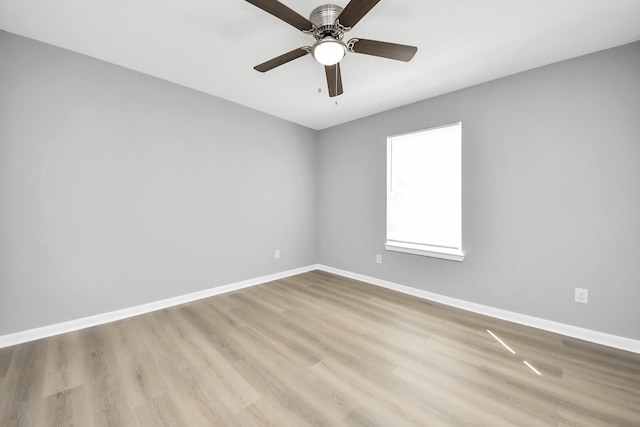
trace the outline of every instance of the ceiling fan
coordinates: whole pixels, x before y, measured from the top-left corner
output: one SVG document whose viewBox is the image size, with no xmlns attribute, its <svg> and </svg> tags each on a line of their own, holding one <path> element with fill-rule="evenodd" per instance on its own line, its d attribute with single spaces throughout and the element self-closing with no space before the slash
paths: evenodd
<svg viewBox="0 0 640 427">
<path fill-rule="evenodd" d="M 329 96 L 333 97 L 343 94 L 343 89 L 340 68 L 340 62 L 347 52 L 365 54 L 408 62 L 412 59 L 417 51 L 417 47 L 379 41 L 357 38 L 352 38 L 346 43 L 342 41 L 344 34 L 354 27 L 380 0 L 351 0 L 344 8 L 330 4 L 321 5 L 312 11 L 308 20 L 277 0 L 245 0 L 305 33 L 313 36 L 316 40 L 312 46 L 306 46 L 298 48 L 258 65 L 253 68 L 260 72 L 265 72 L 291 61 L 311 53 L 315 60 L 324 66 L 328 86 Z"/>
</svg>

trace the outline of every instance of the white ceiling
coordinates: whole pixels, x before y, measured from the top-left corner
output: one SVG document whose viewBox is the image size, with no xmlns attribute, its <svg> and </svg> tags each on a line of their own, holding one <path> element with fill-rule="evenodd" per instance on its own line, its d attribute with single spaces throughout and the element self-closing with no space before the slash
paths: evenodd
<svg viewBox="0 0 640 427">
<path fill-rule="evenodd" d="M 536 67 L 631 42 L 640 40 L 640 0 L 381 0 L 344 39 L 358 37 L 418 46 L 418 51 L 412 62 L 406 63 L 358 54 L 348 54 L 341 64 L 344 94 L 336 98 L 328 98 L 323 68 L 309 55 L 265 73 L 255 72 L 253 66 L 298 47 L 312 45 L 313 38 L 242 0 L 0 0 L 0 29 L 58 46 L 223 98 L 314 129 L 321 129 L 410 103 Z M 282 0 L 286 5 L 306 17 L 323 0 Z M 349 0 L 332 0 L 334 4 L 344 7 Z"/>
</svg>

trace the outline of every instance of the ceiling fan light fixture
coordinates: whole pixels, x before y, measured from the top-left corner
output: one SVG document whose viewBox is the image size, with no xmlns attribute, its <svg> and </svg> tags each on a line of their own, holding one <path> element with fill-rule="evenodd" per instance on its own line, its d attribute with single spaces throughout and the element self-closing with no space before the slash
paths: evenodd
<svg viewBox="0 0 640 427">
<path fill-rule="evenodd" d="M 337 64 L 345 55 L 346 51 L 346 47 L 343 42 L 332 37 L 326 37 L 319 40 L 312 46 L 311 52 L 314 59 L 323 65 L 328 66 Z"/>
<path fill-rule="evenodd" d="M 304 46 L 283 54 L 254 67 L 257 72 L 266 72 L 310 53 L 317 62 L 324 66 L 330 97 L 340 96 L 343 92 L 340 64 L 347 52 L 353 53 L 364 54 L 407 62 L 411 60 L 417 51 L 417 47 L 366 39 L 352 38 L 346 44 L 343 40 L 345 33 L 352 29 L 380 0 L 349 0 L 345 7 L 329 4 L 320 5 L 313 10 L 307 19 L 278 0 L 245 0 L 248 2 L 308 35 L 312 36 L 316 40 L 312 46 Z"/>
</svg>

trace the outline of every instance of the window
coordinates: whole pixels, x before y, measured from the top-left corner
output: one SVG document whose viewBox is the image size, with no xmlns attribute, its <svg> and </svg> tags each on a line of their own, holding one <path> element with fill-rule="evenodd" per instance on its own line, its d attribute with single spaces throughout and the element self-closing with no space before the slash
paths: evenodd
<svg viewBox="0 0 640 427">
<path fill-rule="evenodd" d="M 461 123 L 448 125 L 387 138 L 387 240 L 384 248 L 390 250 L 461 261 L 465 258 L 462 251 L 461 146 Z"/>
</svg>

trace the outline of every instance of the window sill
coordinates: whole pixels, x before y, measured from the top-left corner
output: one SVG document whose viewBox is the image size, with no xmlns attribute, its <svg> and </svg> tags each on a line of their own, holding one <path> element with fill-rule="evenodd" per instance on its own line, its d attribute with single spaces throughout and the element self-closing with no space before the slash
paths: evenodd
<svg viewBox="0 0 640 427">
<path fill-rule="evenodd" d="M 420 245 L 392 243 L 387 242 L 385 245 L 385 249 L 387 250 L 412 254 L 416 255 L 425 256 L 449 260 L 461 262 L 464 260 L 465 256 L 463 252 L 456 250 L 450 250 Z"/>
</svg>

